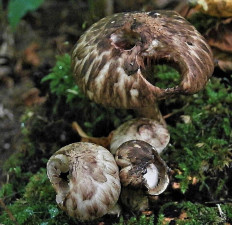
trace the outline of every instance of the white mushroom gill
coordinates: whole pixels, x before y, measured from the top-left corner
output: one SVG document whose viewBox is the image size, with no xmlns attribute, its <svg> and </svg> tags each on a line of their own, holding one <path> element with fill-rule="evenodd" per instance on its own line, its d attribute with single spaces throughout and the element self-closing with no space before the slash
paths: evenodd
<svg viewBox="0 0 232 225">
<path fill-rule="evenodd" d="M 159 176 L 159 172 L 157 168 L 154 164 L 149 164 L 147 167 L 147 171 L 144 175 L 143 177 L 144 177 L 146 183 L 145 185 L 148 189 L 152 189 L 156 187 L 158 183 Z"/>
<path fill-rule="evenodd" d="M 104 215 L 117 203 L 121 188 L 118 168 L 112 155 L 107 149 L 92 143 L 82 142 L 84 143 L 76 143 L 65 146 L 51 156 L 47 164 L 47 171 L 48 177 L 57 193 L 56 200 L 59 206 L 71 216 L 83 221 L 95 219 Z"/>
<path fill-rule="evenodd" d="M 116 152 L 115 159 L 117 163 L 120 168 L 120 180 L 123 187 L 133 188 L 137 188 L 146 189 L 146 194 L 151 195 L 158 195 L 162 193 L 167 187 L 169 183 L 168 168 L 165 162 L 161 158 L 153 146 L 143 141 L 139 140 L 131 140 L 124 143 L 118 148 Z"/>
</svg>

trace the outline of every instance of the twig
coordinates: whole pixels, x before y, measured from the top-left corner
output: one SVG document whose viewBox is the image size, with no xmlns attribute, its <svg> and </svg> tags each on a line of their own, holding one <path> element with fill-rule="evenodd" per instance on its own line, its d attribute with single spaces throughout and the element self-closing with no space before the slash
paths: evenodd
<svg viewBox="0 0 232 225">
<path fill-rule="evenodd" d="M 175 114 L 176 114 L 182 111 L 187 107 L 188 107 L 189 103 L 187 103 L 187 104 L 182 107 L 183 108 L 172 110 L 174 111 L 170 113 L 165 115 L 165 116 L 162 117 L 165 119 L 166 119 L 174 115 Z"/>
<path fill-rule="evenodd" d="M 80 137 L 85 138 L 89 138 L 89 137 L 83 130 L 77 122 L 73 122 L 72 125 L 73 130 L 74 130 L 78 133 Z"/>
<path fill-rule="evenodd" d="M 6 212 L 9 216 L 10 220 L 14 222 L 15 225 L 19 225 L 16 220 L 12 213 L 11 212 L 7 207 L 2 199 L 0 197 L 0 205 Z"/>
<path fill-rule="evenodd" d="M 232 203 L 232 199 L 228 199 L 224 200 L 218 200 L 207 202 L 204 203 L 206 204 L 219 204 Z"/>
</svg>

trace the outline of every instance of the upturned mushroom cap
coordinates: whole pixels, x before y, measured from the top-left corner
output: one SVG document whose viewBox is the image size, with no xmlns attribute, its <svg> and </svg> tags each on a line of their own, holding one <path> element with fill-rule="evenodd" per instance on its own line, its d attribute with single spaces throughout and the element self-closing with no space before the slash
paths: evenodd
<svg viewBox="0 0 232 225">
<path fill-rule="evenodd" d="M 141 140 L 146 142 L 154 147 L 157 151 L 160 154 L 167 145 L 168 144 L 170 139 L 170 135 L 166 127 L 162 124 L 155 120 L 150 119 L 146 118 L 137 118 L 128 121 L 121 125 L 115 130 L 113 132 L 110 146 L 110 150 L 113 155 L 121 144 L 130 140 Z"/>
<path fill-rule="evenodd" d="M 47 164 L 47 171 L 48 177 L 57 193 L 56 197 L 56 201 L 60 207 L 62 209 L 67 212 L 71 216 L 76 218 L 79 220 L 92 220 L 104 215 L 115 205 L 118 200 L 121 188 L 119 178 L 118 168 L 112 155 L 109 151 L 102 147 L 91 143 L 86 143 L 76 143 L 65 146 L 55 153 L 49 160 Z"/>
<path fill-rule="evenodd" d="M 117 165 L 121 168 L 120 173 L 120 179 L 122 186 L 127 187 L 146 189 L 147 194 L 152 195 L 158 195 L 162 193 L 167 187 L 169 183 L 168 172 L 168 168 L 165 163 L 160 157 L 156 150 L 149 144 L 143 141 L 136 140 L 132 140 L 124 143 L 119 147 L 116 153 L 115 159 L 117 163 Z"/>
<path fill-rule="evenodd" d="M 177 13 L 173 11 L 156 11 L 152 12 L 143 12 L 121 13 L 104 18 L 94 24 L 82 35 L 74 49 L 72 56 L 72 65 L 77 84 L 90 99 L 107 106 L 119 108 L 138 108 L 152 105 L 158 100 L 171 95 L 182 94 L 192 94 L 197 92 L 203 88 L 206 84 L 213 71 L 214 67 L 212 53 L 208 45 L 205 40 L 193 26 Z M 180 73 L 181 77 L 179 85 L 169 88 L 163 89 L 156 86 L 156 84 L 149 81 L 149 70 L 152 65 L 158 63 L 166 63 L 176 68 Z"/>
</svg>

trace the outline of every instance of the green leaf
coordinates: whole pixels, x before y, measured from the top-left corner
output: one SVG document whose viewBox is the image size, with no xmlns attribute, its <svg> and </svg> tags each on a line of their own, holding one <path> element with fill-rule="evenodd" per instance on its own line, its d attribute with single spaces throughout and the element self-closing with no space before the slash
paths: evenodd
<svg viewBox="0 0 232 225">
<path fill-rule="evenodd" d="M 19 22 L 22 17 L 29 11 L 33 11 L 37 9 L 44 1 L 45 0 L 10 0 L 9 4 L 8 5 L 8 19 L 10 24 L 13 29 L 15 29 Z"/>
</svg>

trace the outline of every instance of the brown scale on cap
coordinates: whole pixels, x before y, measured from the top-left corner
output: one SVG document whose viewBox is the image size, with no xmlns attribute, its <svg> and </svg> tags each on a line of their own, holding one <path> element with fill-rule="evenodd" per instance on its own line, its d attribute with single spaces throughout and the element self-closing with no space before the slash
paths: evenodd
<svg viewBox="0 0 232 225">
<path fill-rule="evenodd" d="M 144 12 L 120 13 L 102 19 L 90 27 L 81 37 L 74 49 L 72 56 L 72 64 L 76 80 L 79 86 L 90 99 L 107 106 L 119 108 L 134 108 L 147 107 L 153 105 L 159 100 L 172 95 L 181 94 L 192 94 L 201 90 L 206 84 L 214 69 L 212 53 L 204 39 L 194 27 L 176 12 L 170 11 L 155 11 L 153 12 Z M 149 68 L 160 62 L 171 65 L 180 72 L 181 78 L 179 85 L 171 88 L 163 89 L 157 87 L 155 83 L 150 82 Z"/>
<path fill-rule="evenodd" d="M 47 171 L 48 177 L 57 193 L 56 198 L 57 204 L 72 217 L 81 220 L 92 220 L 100 217 L 108 213 L 109 210 L 117 203 L 121 188 L 119 177 L 119 171 L 114 158 L 108 150 L 98 145 L 82 142 L 84 143 L 76 143 L 68 145 L 55 152 L 49 160 L 47 164 Z"/>
</svg>

